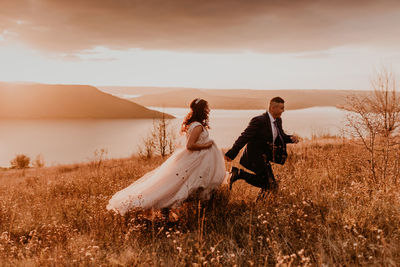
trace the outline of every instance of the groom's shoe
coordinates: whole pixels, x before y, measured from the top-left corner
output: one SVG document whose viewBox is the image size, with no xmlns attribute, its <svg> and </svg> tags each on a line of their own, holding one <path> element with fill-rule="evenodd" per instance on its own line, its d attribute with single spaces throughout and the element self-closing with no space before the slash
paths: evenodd
<svg viewBox="0 0 400 267">
<path fill-rule="evenodd" d="M 229 182 L 229 188 L 231 191 L 233 183 L 239 179 L 239 169 L 235 167 L 232 167 L 230 174 L 231 172 L 231 174 Z"/>
</svg>

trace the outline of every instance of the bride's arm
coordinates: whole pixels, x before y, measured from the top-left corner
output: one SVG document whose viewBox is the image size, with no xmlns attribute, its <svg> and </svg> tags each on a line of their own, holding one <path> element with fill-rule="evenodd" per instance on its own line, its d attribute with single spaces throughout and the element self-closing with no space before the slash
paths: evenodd
<svg viewBox="0 0 400 267">
<path fill-rule="evenodd" d="M 201 125 L 198 125 L 192 130 L 188 139 L 186 147 L 189 150 L 199 150 L 206 149 L 211 147 L 213 142 L 211 141 L 208 142 L 203 144 L 196 144 L 197 141 L 202 131 L 203 130 Z"/>
</svg>

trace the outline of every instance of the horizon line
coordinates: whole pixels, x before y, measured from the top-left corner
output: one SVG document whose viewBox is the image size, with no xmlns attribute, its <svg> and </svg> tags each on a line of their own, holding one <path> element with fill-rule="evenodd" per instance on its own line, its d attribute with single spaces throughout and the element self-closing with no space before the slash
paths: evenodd
<svg viewBox="0 0 400 267">
<path fill-rule="evenodd" d="M 323 90 L 340 91 L 372 91 L 372 89 L 358 89 L 328 88 L 262 88 L 264 89 L 256 88 L 224 88 L 198 87 L 178 86 L 180 85 L 174 86 L 150 85 L 102 85 L 86 83 L 53 83 L 30 81 L 8 81 L 0 80 L 0 83 L 28 84 L 33 84 L 56 85 L 76 85 L 91 86 L 95 87 L 99 89 L 102 87 L 107 87 L 130 88 L 128 87 L 137 88 L 154 88 L 177 89 L 186 89 L 209 90 L 246 90 L 265 91 L 286 90 L 284 91 L 295 90 L 320 90 L 325 91 Z"/>
</svg>

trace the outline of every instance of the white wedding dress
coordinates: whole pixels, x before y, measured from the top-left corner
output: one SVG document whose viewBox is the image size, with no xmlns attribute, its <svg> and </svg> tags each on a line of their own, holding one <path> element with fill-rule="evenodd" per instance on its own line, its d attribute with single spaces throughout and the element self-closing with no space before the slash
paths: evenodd
<svg viewBox="0 0 400 267">
<path fill-rule="evenodd" d="M 227 173 L 225 169 L 222 151 L 214 144 L 208 149 L 204 149 L 197 151 L 192 151 L 185 148 L 181 148 L 174 153 L 160 166 L 154 170 L 146 174 L 126 188 L 116 193 L 110 200 L 107 209 L 116 211 L 123 215 L 132 208 L 137 208 L 149 209 L 153 208 L 158 209 L 168 207 L 177 207 L 192 193 L 201 188 L 199 195 L 201 199 L 208 199 L 212 191 L 220 186 L 226 179 Z M 211 141 L 207 130 L 204 127 L 198 139 L 197 143 L 202 144 Z M 186 139 L 187 140 L 193 128 L 201 124 L 198 122 L 193 122 L 188 129 Z"/>
</svg>

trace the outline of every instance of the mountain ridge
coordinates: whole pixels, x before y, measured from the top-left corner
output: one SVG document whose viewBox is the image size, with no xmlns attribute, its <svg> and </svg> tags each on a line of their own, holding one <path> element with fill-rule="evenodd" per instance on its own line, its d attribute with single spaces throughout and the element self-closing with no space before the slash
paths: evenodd
<svg viewBox="0 0 400 267">
<path fill-rule="evenodd" d="M 148 109 L 141 105 L 128 100 L 119 98 L 104 92 L 93 86 L 87 85 L 40 84 L 27 84 L 0 82 L 0 118 L 19 119 L 83 119 L 87 118 L 96 119 L 149 118 L 161 118 L 164 113 Z M 165 118 L 174 118 L 170 114 L 165 114 Z"/>
<path fill-rule="evenodd" d="M 166 92 L 161 92 L 159 87 L 154 91 L 150 88 L 134 88 L 135 93 L 145 93 L 140 96 L 132 98 L 126 97 L 130 100 L 145 106 L 149 106 L 171 108 L 185 108 L 189 106 L 191 101 L 195 98 L 203 98 L 209 102 L 211 108 L 218 109 L 263 109 L 267 108 L 269 101 L 272 97 L 279 96 L 285 100 L 285 105 L 286 109 L 300 109 L 321 106 L 331 106 L 335 107 L 342 106 L 346 101 L 346 97 L 352 94 L 366 94 L 371 91 L 351 90 L 334 90 L 312 89 L 308 89 L 268 90 L 238 89 L 206 89 L 184 88 L 179 88 L 175 91 L 168 88 Z M 126 94 L 133 91 L 125 90 Z"/>
</svg>

